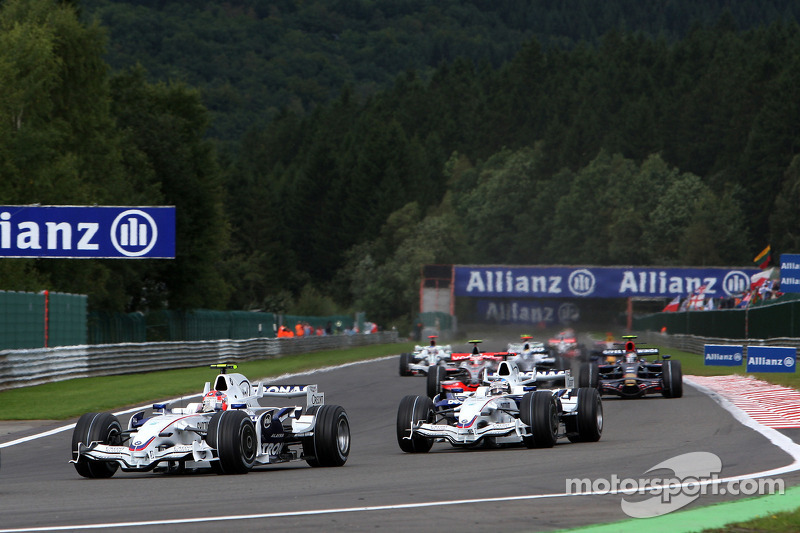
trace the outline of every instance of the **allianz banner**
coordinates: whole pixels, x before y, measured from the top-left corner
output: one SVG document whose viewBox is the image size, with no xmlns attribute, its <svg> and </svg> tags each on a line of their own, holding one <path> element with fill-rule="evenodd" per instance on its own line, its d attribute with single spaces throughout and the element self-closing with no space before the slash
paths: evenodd
<svg viewBox="0 0 800 533">
<path fill-rule="evenodd" d="M 797 349 L 792 347 L 750 346 L 748 346 L 746 372 L 771 372 L 794 373 L 796 366 L 796 357 Z"/>
<path fill-rule="evenodd" d="M 593 267 L 545 266 L 535 267 L 513 266 L 466 266 L 454 265 L 455 296 L 521 298 L 600 298 L 655 297 L 673 298 L 677 296 L 687 296 L 704 285 L 704 297 L 720 298 L 740 295 L 749 289 L 751 275 L 760 271 L 752 268 L 676 268 L 640 267 Z"/>
<path fill-rule="evenodd" d="M 30 206 L 0 206 L 0 257 L 81 258 L 123 258 L 128 259 L 151 258 L 175 258 L 175 207 Z"/>
<path fill-rule="evenodd" d="M 796 293 L 800 292 L 800 255 L 796 254 L 781 254 L 780 259 L 780 291 L 787 293 Z"/>
<path fill-rule="evenodd" d="M 704 345 L 704 362 L 705 366 L 741 366 L 743 361 L 743 355 L 744 350 L 742 345 Z"/>
</svg>

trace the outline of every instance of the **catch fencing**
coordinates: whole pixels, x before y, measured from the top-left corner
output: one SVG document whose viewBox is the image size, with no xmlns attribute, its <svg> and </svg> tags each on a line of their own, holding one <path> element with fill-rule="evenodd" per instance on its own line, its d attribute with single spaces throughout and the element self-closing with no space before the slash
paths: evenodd
<svg viewBox="0 0 800 533">
<path fill-rule="evenodd" d="M 202 366 L 208 364 L 223 362 L 239 362 L 262 359 L 267 359 L 331 349 L 338 349 L 399 342 L 397 330 L 368 334 L 320 336 L 296 338 L 257 338 L 241 340 L 233 339 L 187 342 L 138 343 L 122 344 L 68 346 L 63 347 L 0 351 L 0 391 L 15 388 L 82 377 L 103 376 Z"/>
</svg>

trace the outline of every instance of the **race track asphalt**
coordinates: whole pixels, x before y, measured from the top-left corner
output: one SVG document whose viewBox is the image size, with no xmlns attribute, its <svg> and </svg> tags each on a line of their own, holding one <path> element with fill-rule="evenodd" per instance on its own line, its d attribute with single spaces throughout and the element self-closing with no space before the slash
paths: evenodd
<svg viewBox="0 0 800 533">
<path fill-rule="evenodd" d="M 687 384 L 682 399 L 653 397 L 637 400 L 604 399 L 605 429 L 598 443 L 560 443 L 552 449 L 509 448 L 486 450 L 461 450 L 437 442 L 430 453 L 413 455 L 400 451 L 394 434 L 398 401 L 406 394 L 425 394 L 424 378 L 398 376 L 398 356 L 282 380 L 286 383 L 317 383 L 327 402 L 344 406 L 351 420 L 352 448 L 348 463 L 340 468 L 310 468 L 304 463 L 258 468 L 242 476 L 220 476 L 208 473 L 179 475 L 119 473 L 106 480 L 83 479 L 69 463 L 71 429 L 2 448 L 0 475 L 0 531 L 90 527 L 97 529 L 125 527 L 145 531 L 334 531 L 407 531 L 440 533 L 445 530 L 524 532 L 553 530 L 628 519 L 621 507 L 621 495 L 565 496 L 566 479 L 640 478 L 656 464 L 687 452 L 712 452 L 722 459 L 722 477 L 779 468 L 793 460 L 760 434 L 742 425 L 710 398 Z M 64 426 L 64 421 L 0 431 L 0 446 L 13 440 Z M 735 498 L 729 495 L 701 495 L 686 509 Z M 800 483 L 797 473 L 784 476 L 787 487 Z M 120 415 L 124 426 L 129 415 Z"/>
</svg>

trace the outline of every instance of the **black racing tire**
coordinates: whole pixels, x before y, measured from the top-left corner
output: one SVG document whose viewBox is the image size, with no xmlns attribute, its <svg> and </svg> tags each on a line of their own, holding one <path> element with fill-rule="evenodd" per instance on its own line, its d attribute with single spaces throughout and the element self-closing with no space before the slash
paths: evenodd
<svg viewBox="0 0 800 533">
<path fill-rule="evenodd" d="M 400 376 L 411 376 L 412 372 L 410 371 L 409 366 L 411 363 L 412 357 L 412 353 L 401 353 L 400 356 L 399 368 L 399 372 Z"/>
<path fill-rule="evenodd" d="M 246 412 L 238 410 L 216 412 L 209 422 L 207 438 L 207 443 L 216 450 L 218 461 L 212 462 L 218 464 L 212 467 L 217 473 L 226 474 L 247 474 L 254 465 L 258 450 L 258 440 L 255 426 Z"/>
<path fill-rule="evenodd" d="M 585 362 L 580 364 L 578 375 L 577 386 L 580 387 L 586 387 L 597 388 L 599 385 L 599 372 L 597 362 Z"/>
<path fill-rule="evenodd" d="M 428 397 L 432 399 L 441 392 L 441 381 L 446 380 L 446 371 L 444 367 L 439 365 L 433 365 L 429 367 L 427 376 L 426 391 Z"/>
<path fill-rule="evenodd" d="M 349 419 L 343 407 L 330 404 L 324 404 L 315 411 L 316 419 L 313 436 L 303 440 L 303 453 L 308 464 L 313 467 L 334 467 L 343 466 L 349 457 L 351 438 Z"/>
<path fill-rule="evenodd" d="M 602 401 L 599 392 L 596 388 L 585 387 L 578 390 L 577 415 L 567 418 L 567 437 L 572 442 L 596 442 L 600 440 L 602 433 L 604 421 Z"/>
<path fill-rule="evenodd" d="M 120 445 L 123 439 L 121 425 L 117 417 L 110 413 L 87 413 L 81 416 L 73 430 L 72 443 L 72 458 L 77 461 L 74 465 L 79 475 L 88 478 L 111 478 L 117 470 L 119 465 L 115 462 L 97 461 L 78 456 L 78 443 L 86 445 L 96 441 L 108 445 Z"/>
<path fill-rule="evenodd" d="M 553 447 L 557 440 L 559 426 L 558 403 L 550 391 L 533 391 L 525 394 L 520 403 L 520 418 L 523 423 L 530 427 L 532 435 L 527 437 L 523 437 L 523 443 L 529 448 L 546 448 Z"/>
<path fill-rule="evenodd" d="M 683 394 L 682 371 L 680 360 L 667 360 L 662 362 L 662 395 L 667 398 L 680 398 Z"/>
<path fill-rule="evenodd" d="M 402 398 L 398 410 L 396 431 L 398 443 L 402 451 L 409 453 L 427 453 L 432 447 L 434 439 L 413 434 L 411 434 L 412 428 L 412 424 L 420 421 L 433 422 L 435 415 L 433 401 L 428 397 L 412 395 L 408 395 Z"/>
</svg>

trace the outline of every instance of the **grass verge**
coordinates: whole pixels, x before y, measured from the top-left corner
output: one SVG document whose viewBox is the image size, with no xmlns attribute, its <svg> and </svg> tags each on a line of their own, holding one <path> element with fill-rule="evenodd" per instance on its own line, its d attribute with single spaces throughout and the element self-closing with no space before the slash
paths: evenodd
<svg viewBox="0 0 800 533">
<path fill-rule="evenodd" d="M 720 528 L 703 529 L 701 533 L 776 533 L 795 532 L 800 531 L 800 508 L 796 510 L 776 513 L 767 516 L 741 522 L 732 523 Z"/>
<path fill-rule="evenodd" d="M 217 372 L 206 366 L 201 367 L 133 374 L 74 379 L 8 390 L 0 392 L 0 420 L 39 420 L 43 419 L 60 420 L 77 417 L 86 412 L 116 410 L 120 408 L 202 392 L 203 383 L 212 381 Z M 376 358 L 412 350 L 414 345 L 408 342 L 395 344 L 363 346 L 345 350 L 332 350 L 238 363 L 237 371 L 255 380 L 351 362 Z"/>
</svg>

